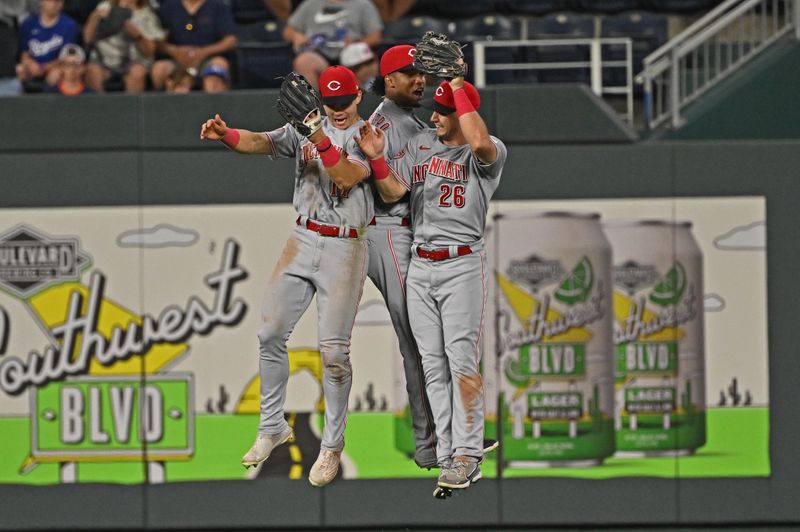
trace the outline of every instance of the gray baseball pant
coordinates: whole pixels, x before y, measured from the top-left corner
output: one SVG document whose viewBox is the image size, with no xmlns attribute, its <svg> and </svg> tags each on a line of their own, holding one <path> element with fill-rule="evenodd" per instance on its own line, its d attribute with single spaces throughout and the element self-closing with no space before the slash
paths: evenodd
<svg viewBox="0 0 800 532">
<path fill-rule="evenodd" d="M 260 434 L 275 434 L 284 431 L 288 425 L 284 417 L 284 407 L 289 371 L 287 341 L 294 327 L 309 305 L 315 293 L 317 298 L 319 342 L 323 367 L 323 390 L 326 407 L 321 449 L 339 451 L 343 449 L 345 424 L 352 378 L 351 364 L 349 359 L 351 335 L 368 267 L 367 242 L 363 239 L 326 237 L 298 226 L 287 243 L 268 283 L 262 305 L 262 324 L 258 334 L 260 346 L 260 383 L 261 409 Z"/>
</svg>

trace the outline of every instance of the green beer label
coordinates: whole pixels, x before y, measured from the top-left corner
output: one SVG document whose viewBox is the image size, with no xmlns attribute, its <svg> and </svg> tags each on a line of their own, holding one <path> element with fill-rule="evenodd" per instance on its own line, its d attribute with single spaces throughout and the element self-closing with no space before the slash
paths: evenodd
<svg viewBox="0 0 800 532">
<path fill-rule="evenodd" d="M 528 394 L 529 416 L 533 419 L 578 419 L 582 414 L 582 408 L 583 398 L 581 393 L 577 392 L 538 392 Z"/>
<path fill-rule="evenodd" d="M 519 358 L 515 360 L 509 360 L 507 364 L 506 375 L 512 383 L 519 380 L 526 384 L 528 377 L 545 377 L 549 376 L 556 377 L 581 376 L 585 375 L 585 344 L 547 344 L 524 345 L 518 349 Z"/>
<path fill-rule="evenodd" d="M 625 408 L 630 413 L 656 413 L 671 412 L 675 410 L 675 403 L 676 391 L 674 387 L 630 387 L 625 389 Z"/>
<path fill-rule="evenodd" d="M 678 369 L 677 342 L 629 342 L 617 345 L 617 365 L 616 370 L 618 374 L 676 373 Z"/>
</svg>

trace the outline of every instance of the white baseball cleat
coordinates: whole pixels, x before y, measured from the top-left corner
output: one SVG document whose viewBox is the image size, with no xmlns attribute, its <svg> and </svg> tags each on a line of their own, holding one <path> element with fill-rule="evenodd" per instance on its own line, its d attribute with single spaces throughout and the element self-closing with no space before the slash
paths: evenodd
<svg viewBox="0 0 800 532">
<path fill-rule="evenodd" d="M 450 466 L 442 469 L 438 479 L 438 487 L 453 489 L 463 489 L 468 488 L 471 484 L 479 481 L 482 477 L 479 461 L 467 457 L 457 456 L 453 460 Z"/>
<path fill-rule="evenodd" d="M 336 477 L 339 467 L 341 456 L 341 451 L 321 450 L 319 455 L 312 467 L 309 474 L 309 481 L 312 486 L 319 487 L 327 485 Z"/>
<path fill-rule="evenodd" d="M 242 459 L 242 464 L 245 468 L 254 467 L 268 459 L 272 451 L 278 446 L 288 441 L 294 441 L 294 435 L 291 427 L 287 427 L 285 431 L 272 435 L 258 435 L 253 445 Z"/>
</svg>

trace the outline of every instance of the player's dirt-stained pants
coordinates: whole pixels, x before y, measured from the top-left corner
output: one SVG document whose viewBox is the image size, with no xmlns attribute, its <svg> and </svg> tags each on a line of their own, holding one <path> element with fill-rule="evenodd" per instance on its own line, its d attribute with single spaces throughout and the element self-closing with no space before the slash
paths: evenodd
<svg viewBox="0 0 800 532">
<path fill-rule="evenodd" d="M 436 444 L 433 418 L 428 400 L 425 393 L 424 375 L 420 355 L 409 322 L 406 301 L 406 277 L 409 265 L 413 234 L 410 226 L 401 226 L 401 218 L 381 216 L 376 218 L 376 224 L 368 226 L 367 233 L 370 257 L 368 275 L 382 295 L 389 311 L 392 323 L 398 339 L 402 358 L 416 447 L 415 460 L 419 465 L 428 465 L 436 462 Z"/>
<path fill-rule="evenodd" d="M 487 265 L 484 251 L 480 250 L 464 256 L 440 261 L 430 261 L 413 255 L 407 279 L 408 307 L 411 325 L 421 354 L 425 375 L 427 393 L 434 416 L 437 438 L 437 457 L 440 463 L 453 456 L 469 456 L 481 460 L 483 456 L 484 414 L 484 390 L 479 365 L 481 354 L 480 346 L 487 294 Z"/>
<path fill-rule="evenodd" d="M 323 391 L 325 398 L 325 423 L 321 446 L 325 450 L 339 451 L 343 449 L 345 424 L 352 378 L 349 355 L 352 330 L 357 312 L 368 265 L 367 242 L 363 239 L 327 237 L 298 226 L 287 242 L 267 286 L 262 305 L 262 324 L 258 334 L 260 345 L 260 386 L 261 408 L 260 434 L 277 434 L 287 429 L 283 406 L 285 401 L 289 369 L 287 341 L 294 327 L 309 305 L 315 292 L 317 296 L 319 342 L 323 369 Z"/>
</svg>

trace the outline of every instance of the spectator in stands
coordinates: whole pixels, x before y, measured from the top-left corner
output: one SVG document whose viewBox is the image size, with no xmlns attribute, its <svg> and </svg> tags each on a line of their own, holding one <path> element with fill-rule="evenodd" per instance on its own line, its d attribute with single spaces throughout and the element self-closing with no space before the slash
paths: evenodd
<svg viewBox="0 0 800 532">
<path fill-rule="evenodd" d="M 343 49 L 340 58 L 340 63 L 354 72 L 362 91 L 367 92 L 370 88 L 379 71 L 377 58 L 369 46 L 363 42 L 356 42 L 348 45 Z"/>
<path fill-rule="evenodd" d="M 90 46 L 89 63 L 87 69 L 87 84 L 96 91 L 104 93 L 107 83 L 122 83 L 126 92 L 139 93 L 145 91 L 150 68 L 153 62 L 157 42 L 164 39 L 165 33 L 158 18 L 149 5 L 148 0 L 103 0 L 89 16 L 83 30 L 84 41 Z"/>
<path fill-rule="evenodd" d="M 227 91 L 230 86 L 230 75 L 227 69 L 224 68 L 217 64 L 210 63 L 206 66 L 201 73 L 202 85 L 203 90 L 208 93 L 217 93 Z"/>
<path fill-rule="evenodd" d="M 16 75 L 16 68 L 19 52 L 19 22 L 37 10 L 38 0 L 0 0 L 0 96 L 11 96 L 18 95 L 22 90 L 21 84 Z"/>
<path fill-rule="evenodd" d="M 373 0 L 373 1 L 377 8 L 383 22 L 389 22 L 398 20 L 406 15 L 406 14 L 417 2 L 417 0 Z"/>
<path fill-rule="evenodd" d="M 229 61 L 224 55 L 233 51 L 236 46 L 235 23 L 231 9 L 221 0 L 163 0 L 159 13 L 162 24 L 167 32 L 167 40 L 160 43 L 159 50 L 170 58 L 154 62 L 151 72 L 153 87 L 158 90 L 163 90 L 167 79 L 179 65 L 196 77 L 207 64 L 214 64 L 230 72 Z"/>
<path fill-rule="evenodd" d="M 66 44 L 60 51 L 58 61 L 62 78 L 54 85 L 47 85 L 42 92 L 49 93 L 59 93 L 66 96 L 74 96 L 82 94 L 87 94 L 96 92 L 85 84 L 84 76 L 86 71 L 85 62 L 86 57 L 83 49 L 79 46 L 75 44 Z"/>
<path fill-rule="evenodd" d="M 21 56 L 16 68 L 17 77 L 27 92 L 37 92 L 41 90 L 46 82 L 52 85 L 58 83 L 61 78 L 60 64 L 58 60 L 60 51 L 65 44 L 78 43 L 80 32 L 78 24 L 72 19 L 62 13 L 63 0 L 39 0 L 39 15 L 32 15 L 25 19 L 20 29 L 20 48 Z"/>
<path fill-rule="evenodd" d="M 312 85 L 316 86 L 320 73 L 329 66 L 339 64 L 339 55 L 345 46 L 354 42 L 363 42 L 372 47 L 377 46 L 382 40 L 382 24 L 377 9 L 371 0 L 304 0 L 290 17 L 284 29 L 283 36 L 285 40 L 292 44 L 296 54 L 293 64 L 294 70 L 306 77 Z"/>
<path fill-rule="evenodd" d="M 291 0 L 263 0 L 265 7 L 272 13 L 276 20 L 286 22 L 291 14 L 293 8 Z"/>
</svg>

